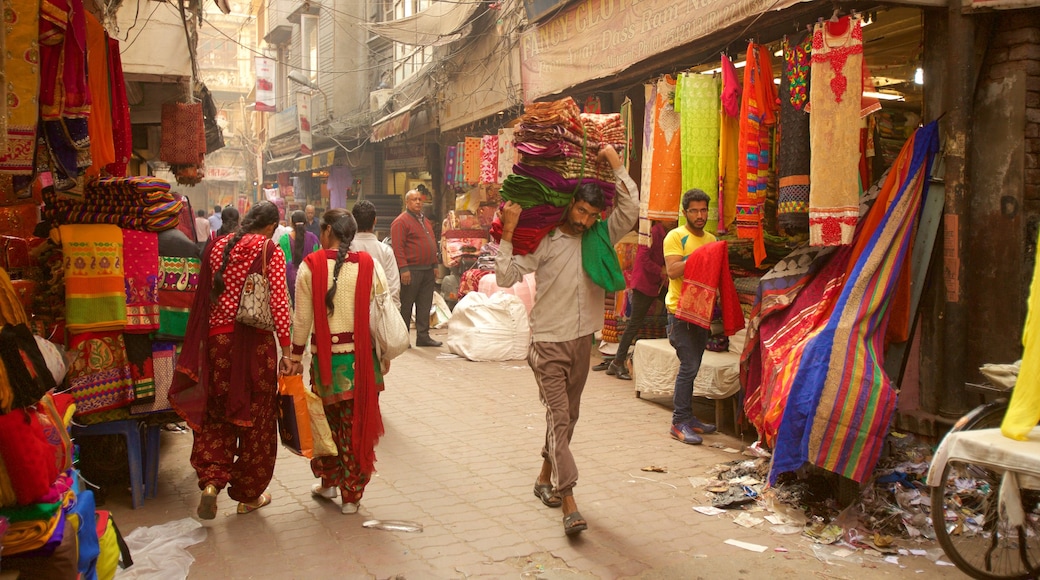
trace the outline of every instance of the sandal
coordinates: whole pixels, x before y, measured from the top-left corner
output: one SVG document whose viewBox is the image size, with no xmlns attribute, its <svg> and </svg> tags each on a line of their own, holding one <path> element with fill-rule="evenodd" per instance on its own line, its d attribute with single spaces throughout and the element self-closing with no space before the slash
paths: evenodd
<svg viewBox="0 0 1040 580">
<path fill-rule="evenodd" d="M 562 500 L 559 495 L 555 493 L 551 484 L 541 484 L 536 482 L 534 486 L 534 495 L 540 499 L 544 505 L 552 508 L 556 508 L 562 506 Z"/>
<path fill-rule="evenodd" d="M 271 495 L 265 492 L 260 495 L 255 502 L 250 503 L 242 502 L 238 503 L 237 514 L 247 514 L 257 510 L 271 503 L 272 499 Z"/>
<path fill-rule="evenodd" d="M 217 509 L 216 507 L 218 491 L 213 485 L 207 485 L 203 491 L 197 510 L 197 514 L 200 519 L 207 520 L 215 519 Z"/>
<path fill-rule="evenodd" d="M 587 529 L 587 523 L 582 516 L 579 511 L 575 511 L 563 517 L 564 532 L 568 536 L 575 535 Z"/>
<path fill-rule="evenodd" d="M 339 494 L 339 490 L 335 487 L 325 487 L 320 483 L 312 484 L 311 490 L 312 496 L 319 497 L 331 500 L 335 499 Z"/>
</svg>

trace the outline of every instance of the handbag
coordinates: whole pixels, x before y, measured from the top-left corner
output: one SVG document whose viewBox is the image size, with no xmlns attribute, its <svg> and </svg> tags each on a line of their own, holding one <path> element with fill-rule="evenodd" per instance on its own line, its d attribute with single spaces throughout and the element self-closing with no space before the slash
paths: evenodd
<svg viewBox="0 0 1040 580">
<path fill-rule="evenodd" d="M 267 248 L 272 242 L 267 242 L 258 258 L 262 260 L 261 271 L 248 274 L 245 280 L 235 321 L 266 331 L 273 331 L 275 327 L 270 305 L 272 290 L 270 281 L 267 277 Z"/>
<path fill-rule="evenodd" d="M 326 418 L 322 401 L 318 396 L 304 387 L 302 375 L 279 376 L 279 391 L 277 397 L 279 435 L 283 445 L 296 454 L 309 458 L 338 455 L 339 451 L 332 437 L 331 429 Z"/>
<path fill-rule="evenodd" d="M 370 305 L 370 329 L 372 340 L 377 352 L 377 358 L 381 361 L 388 361 L 395 358 L 410 348 L 410 339 L 408 331 L 400 312 L 394 304 L 385 275 L 381 268 L 374 268 L 375 281 L 379 283 Z"/>
</svg>

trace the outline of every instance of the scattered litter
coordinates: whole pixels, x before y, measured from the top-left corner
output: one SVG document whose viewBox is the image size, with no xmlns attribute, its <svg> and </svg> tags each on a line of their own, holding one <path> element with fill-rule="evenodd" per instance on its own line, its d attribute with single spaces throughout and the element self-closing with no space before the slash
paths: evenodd
<svg viewBox="0 0 1040 580">
<path fill-rule="evenodd" d="M 464 358 L 452 353 L 445 352 L 441 352 L 436 358 L 438 360 L 446 360 L 459 359 Z M 530 368 L 528 367 L 506 367 L 509 368 Z"/>
<path fill-rule="evenodd" d="M 786 519 L 780 516 L 776 515 L 769 515 L 764 517 L 765 520 L 772 524 L 777 525 L 782 525 L 786 523 Z"/>
<path fill-rule="evenodd" d="M 831 524 L 830 525 L 819 522 L 808 526 L 805 530 L 805 534 L 819 544 L 832 544 L 838 541 L 843 535 L 843 529 L 839 526 Z"/>
<path fill-rule="evenodd" d="M 778 547 L 773 550 L 776 552 L 785 553 L 789 552 L 787 551 L 789 550 L 783 547 Z"/>
<path fill-rule="evenodd" d="M 726 512 L 726 510 L 721 509 L 710 506 L 693 506 L 693 510 L 705 515 L 710 516 L 716 516 Z"/>
<path fill-rule="evenodd" d="M 744 449 L 745 450 L 741 453 L 746 456 L 762 458 L 767 458 L 771 457 L 771 453 L 762 447 L 761 441 L 755 441 L 754 443 Z"/>
<path fill-rule="evenodd" d="M 708 558 L 708 555 L 706 554 L 695 554 L 694 553 L 693 558 L 698 559 L 704 559 Z"/>
<path fill-rule="evenodd" d="M 910 548 L 909 553 L 915 556 L 919 556 L 926 557 L 927 555 L 927 551 L 922 549 L 911 549 Z"/>
<path fill-rule="evenodd" d="M 693 487 L 698 489 L 707 486 L 709 482 L 708 478 L 696 477 L 688 477 L 688 480 Z"/>
<path fill-rule="evenodd" d="M 768 547 L 760 545 L 733 539 L 727 539 L 723 543 L 733 546 L 747 550 L 760 553 L 765 551 Z"/>
<path fill-rule="evenodd" d="M 708 487 L 707 490 L 714 493 L 723 493 L 729 491 L 730 486 L 725 484 L 715 484 Z"/>
<path fill-rule="evenodd" d="M 631 479 L 626 481 L 626 483 L 637 483 L 636 479 L 637 480 L 643 480 L 661 484 L 672 488 L 673 489 L 679 489 L 674 485 L 669 483 L 656 480 L 651 478 L 640 476 L 636 476 L 630 473 L 628 475 Z"/>
<path fill-rule="evenodd" d="M 746 528 L 752 528 L 764 522 L 762 518 L 753 517 L 749 512 L 741 512 L 738 516 L 733 519 L 734 523 Z"/>
<path fill-rule="evenodd" d="M 898 565 L 899 565 L 899 561 L 898 556 L 890 556 L 892 555 L 884 557 L 884 561 L 887 563 Z"/>
<path fill-rule="evenodd" d="M 838 548 L 833 551 L 831 555 L 837 556 L 835 557 L 845 558 L 855 553 L 855 550 L 851 550 L 846 548 Z"/>
<path fill-rule="evenodd" d="M 770 527 L 770 531 L 777 534 L 782 535 L 789 535 L 800 534 L 803 532 L 804 528 L 800 526 L 788 525 L 775 525 Z"/>
<path fill-rule="evenodd" d="M 712 499 L 712 506 L 719 508 L 736 509 L 743 505 L 755 502 L 754 496 L 750 496 L 745 492 L 743 488 L 734 486 L 729 488 L 726 492 L 717 494 Z"/>
<path fill-rule="evenodd" d="M 862 564 L 864 558 L 852 550 L 845 548 L 836 548 L 832 546 L 817 544 L 813 544 L 812 549 L 815 557 L 822 562 L 830 564 Z"/>
<path fill-rule="evenodd" d="M 940 566 L 951 566 L 949 567 L 955 566 L 955 565 L 949 562 L 947 562 L 943 560 L 936 560 L 935 563 Z"/>
<path fill-rule="evenodd" d="M 651 465 L 642 468 L 641 471 L 648 472 L 667 473 L 667 468 L 663 467 Z"/>
<path fill-rule="evenodd" d="M 368 520 L 362 523 L 362 527 L 390 531 L 413 532 L 422 532 L 424 527 L 420 524 L 415 522 L 398 520 Z"/>
</svg>

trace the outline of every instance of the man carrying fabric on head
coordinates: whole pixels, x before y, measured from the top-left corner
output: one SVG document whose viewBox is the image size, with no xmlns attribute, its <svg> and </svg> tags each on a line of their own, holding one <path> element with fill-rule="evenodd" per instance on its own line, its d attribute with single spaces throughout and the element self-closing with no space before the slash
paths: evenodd
<svg viewBox="0 0 1040 580">
<path fill-rule="evenodd" d="M 672 437 L 684 443 L 694 445 L 702 443 L 701 434 L 716 432 L 716 426 L 702 422 L 693 415 L 692 404 L 694 381 L 698 373 L 710 331 L 697 325 L 676 318 L 675 314 L 682 290 L 686 259 L 697 249 L 716 241 L 715 235 L 703 230 L 707 222 L 709 198 L 706 193 L 698 189 L 691 189 L 683 194 L 682 203 L 686 224 L 669 232 L 664 239 L 663 252 L 669 283 L 666 299 L 666 307 L 668 311 L 669 341 L 676 351 L 680 364 L 674 387 L 672 425 L 670 431 Z"/>
<path fill-rule="evenodd" d="M 501 210 L 502 236 L 496 263 L 496 283 L 502 287 L 509 287 L 520 281 L 525 274 L 534 271 L 536 280 L 536 293 L 531 315 L 533 341 L 529 349 L 528 360 L 539 388 L 539 397 L 546 409 L 546 438 L 542 451 L 543 463 L 533 491 L 548 507 L 562 506 L 564 530 L 568 536 L 588 528 L 578 509 L 572 493 L 579 475 L 569 445 L 579 413 L 580 399 L 588 374 L 594 332 L 602 328 L 605 290 L 602 286 L 611 277 L 615 283 L 621 275 L 613 247 L 634 225 L 638 211 L 638 190 L 612 146 L 606 145 L 598 152 L 598 161 L 609 162 L 619 183 L 613 212 L 605 223 L 597 223 L 606 204 L 602 188 L 589 182 L 577 188 L 560 224 L 543 239 L 532 254 L 513 256 L 512 237 L 522 211 L 519 205 L 508 201 Z M 603 264 L 613 259 L 613 269 Z"/>
<path fill-rule="evenodd" d="M 321 236 L 321 225 L 320 221 L 315 214 L 315 208 L 312 204 L 305 205 L 306 230 L 314 234 L 316 238 Z"/>
<path fill-rule="evenodd" d="M 352 210 L 352 214 L 357 224 L 357 232 L 350 246 L 350 251 L 363 251 L 369 253 L 383 268 L 393 301 L 399 310 L 401 304 L 400 297 L 400 276 L 395 255 L 390 247 L 378 240 L 374 232 L 374 228 L 377 217 L 377 212 L 374 204 L 368 200 L 358 200 Z"/>
<path fill-rule="evenodd" d="M 429 317 L 432 306 L 435 281 L 435 268 L 438 262 L 437 255 L 437 243 L 434 235 L 432 223 L 422 214 L 423 194 L 414 188 L 405 194 L 405 210 L 391 224 L 391 242 L 400 272 L 400 297 L 401 313 L 406 325 L 410 325 L 413 306 L 415 310 L 416 346 L 440 347 L 442 343 L 429 337 Z"/>
</svg>

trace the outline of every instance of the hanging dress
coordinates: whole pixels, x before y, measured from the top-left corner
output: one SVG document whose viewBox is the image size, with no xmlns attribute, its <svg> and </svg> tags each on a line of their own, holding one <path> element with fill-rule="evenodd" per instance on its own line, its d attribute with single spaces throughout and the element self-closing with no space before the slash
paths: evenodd
<svg viewBox="0 0 1040 580">
<path fill-rule="evenodd" d="M 764 241 L 764 210 L 770 167 L 771 129 L 776 123 L 777 94 L 773 79 L 769 48 L 749 42 L 747 53 L 740 119 L 739 144 L 739 184 L 736 221 L 738 237 L 752 239 L 754 243 L 754 256 L 757 267 L 766 257 Z"/>
<path fill-rule="evenodd" d="M 696 187 L 709 195 L 708 220 L 705 228 L 709 233 L 716 234 L 719 218 L 718 187 L 719 159 L 719 91 L 716 77 L 694 73 L 683 73 L 678 80 L 675 105 L 680 115 L 680 132 L 682 182 L 681 193 Z M 685 223 L 681 216 L 680 223 Z"/>
<path fill-rule="evenodd" d="M 718 233 L 725 234 L 732 225 L 736 214 L 736 206 L 740 180 L 739 167 L 739 118 L 742 86 L 742 82 L 731 60 L 726 54 L 721 57 L 722 81 L 719 134 L 719 180 L 718 184 L 719 214 Z"/>
<path fill-rule="evenodd" d="M 806 33 L 802 39 L 784 39 L 784 73 L 781 77 L 780 116 L 777 155 L 778 195 L 777 221 L 779 225 L 787 235 L 807 233 L 809 228 L 810 162 L 809 116 L 805 109 L 809 95 L 809 77 L 811 53 L 811 34 Z"/>
<path fill-rule="evenodd" d="M 676 81 L 668 74 L 645 86 L 646 106 L 644 133 L 641 189 L 648 197 L 647 215 L 648 219 L 668 220 L 677 219 L 682 192 L 682 178 L 680 138 L 680 118 L 674 107 Z"/>
</svg>

